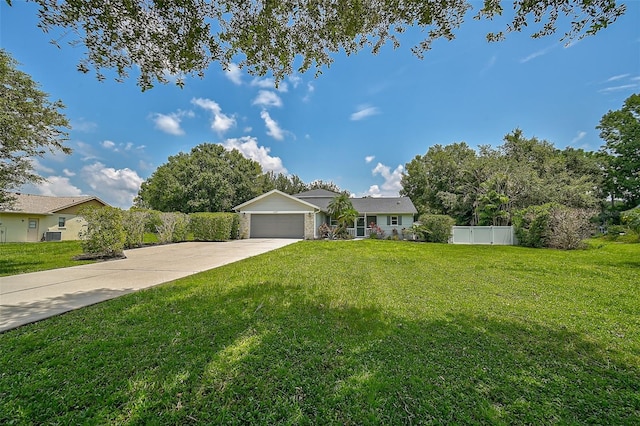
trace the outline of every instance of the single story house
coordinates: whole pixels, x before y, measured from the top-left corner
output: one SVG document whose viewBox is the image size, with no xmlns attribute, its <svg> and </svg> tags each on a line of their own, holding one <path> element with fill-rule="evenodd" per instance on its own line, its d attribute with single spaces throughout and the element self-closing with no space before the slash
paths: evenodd
<svg viewBox="0 0 640 426">
<path fill-rule="evenodd" d="M 0 210 L 0 242 L 26 242 L 70 240 L 79 240 L 79 234 L 86 222 L 78 215 L 78 211 L 84 207 L 89 206 L 103 207 L 109 205 L 95 196 L 58 197 L 16 193 L 14 193 L 15 201 L 11 207 Z"/>
<path fill-rule="evenodd" d="M 242 238 L 296 238 L 313 239 L 318 237 L 318 228 L 323 224 L 336 224 L 327 212 L 328 205 L 338 194 L 327 190 L 317 189 L 293 195 L 289 195 L 277 190 L 270 191 L 235 207 L 240 216 L 240 234 Z M 413 224 L 414 216 L 418 212 L 409 197 L 386 197 L 384 198 L 351 198 L 352 205 L 360 215 L 349 232 L 355 237 L 365 237 L 369 235 L 372 225 L 379 227 L 389 236 L 395 230 L 399 233 Z"/>
</svg>

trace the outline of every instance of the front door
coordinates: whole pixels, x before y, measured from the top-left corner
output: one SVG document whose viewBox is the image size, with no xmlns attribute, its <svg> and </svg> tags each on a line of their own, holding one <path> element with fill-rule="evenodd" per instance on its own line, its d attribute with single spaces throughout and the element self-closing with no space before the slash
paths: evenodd
<svg viewBox="0 0 640 426">
<path fill-rule="evenodd" d="M 30 242 L 37 242 L 40 240 L 39 231 L 39 219 L 35 218 L 29 218 L 28 220 L 27 241 Z"/>
<path fill-rule="evenodd" d="M 356 236 L 359 237 L 364 237 L 365 235 L 365 229 L 366 227 L 365 222 L 365 218 L 363 217 L 358 217 L 356 225 Z"/>
</svg>

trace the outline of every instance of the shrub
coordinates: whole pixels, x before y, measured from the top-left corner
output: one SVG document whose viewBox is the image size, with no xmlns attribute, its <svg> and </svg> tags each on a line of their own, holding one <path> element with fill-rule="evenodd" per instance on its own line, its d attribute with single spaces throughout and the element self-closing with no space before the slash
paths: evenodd
<svg viewBox="0 0 640 426">
<path fill-rule="evenodd" d="M 79 214 L 87 221 L 86 229 L 81 232 L 81 245 L 85 253 L 97 254 L 107 257 L 113 257 L 122 256 L 126 239 L 126 233 L 123 226 L 123 213 L 121 209 L 110 207 L 88 207 L 80 210 Z"/>
<path fill-rule="evenodd" d="M 198 241 L 226 241 L 237 236 L 237 229 L 235 236 L 232 233 L 234 229 L 234 222 L 238 220 L 237 215 L 233 213 L 194 213 L 189 215 L 189 228 L 194 235 L 194 239 Z"/>
<path fill-rule="evenodd" d="M 550 212 L 548 227 L 548 247 L 565 250 L 571 250 L 585 247 L 583 241 L 591 235 L 593 229 L 593 225 L 590 220 L 594 216 L 594 212 L 587 209 L 570 208 L 563 206 L 554 206 Z"/>
<path fill-rule="evenodd" d="M 125 244 L 125 248 L 141 247 L 144 243 L 145 228 L 149 217 L 149 212 L 145 210 L 138 210 L 132 209 L 123 212 L 123 227 L 126 234 Z"/>
<path fill-rule="evenodd" d="M 516 212 L 513 222 L 516 236 L 520 245 L 530 247 L 545 247 L 563 249 L 575 249 L 583 246 L 582 241 L 590 236 L 593 226 L 591 222 L 594 212 L 590 210 L 570 208 L 556 203 L 550 203 L 542 205 L 535 206 Z"/>
<path fill-rule="evenodd" d="M 633 209 L 625 211 L 621 213 L 621 222 L 624 224 L 635 233 L 638 234 L 640 240 L 640 208 L 637 207 Z"/>
<path fill-rule="evenodd" d="M 514 231 L 520 245 L 528 247 L 546 247 L 548 244 L 548 233 L 550 212 L 554 204 L 543 204 L 545 205 L 532 206 L 516 212 L 513 218 Z"/>
<path fill-rule="evenodd" d="M 374 224 L 373 221 L 370 225 L 370 231 L 369 238 L 374 239 L 384 239 L 385 235 L 385 234 L 384 230 L 380 228 L 377 224 Z"/>
<path fill-rule="evenodd" d="M 419 219 L 420 225 L 416 226 L 414 230 L 421 240 L 429 242 L 442 243 L 448 243 L 452 233 L 452 229 L 455 223 L 454 219 L 447 215 L 422 214 Z"/>
<path fill-rule="evenodd" d="M 160 213 L 160 225 L 156 227 L 159 242 L 162 243 L 176 242 L 185 241 L 187 237 L 189 218 L 185 213 L 173 212 L 171 213 Z"/>
</svg>

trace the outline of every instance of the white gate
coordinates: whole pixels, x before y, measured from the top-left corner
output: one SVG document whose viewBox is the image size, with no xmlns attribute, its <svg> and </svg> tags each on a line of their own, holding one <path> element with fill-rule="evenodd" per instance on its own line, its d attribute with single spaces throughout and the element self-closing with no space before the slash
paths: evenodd
<svg viewBox="0 0 640 426">
<path fill-rule="evenodd" d="M 476 244 L 499 245 L 512 245 L 516 244 L 513 228 L 512 226 L 454 226 L 451 241 L 454 244 Z"/>
</svg>

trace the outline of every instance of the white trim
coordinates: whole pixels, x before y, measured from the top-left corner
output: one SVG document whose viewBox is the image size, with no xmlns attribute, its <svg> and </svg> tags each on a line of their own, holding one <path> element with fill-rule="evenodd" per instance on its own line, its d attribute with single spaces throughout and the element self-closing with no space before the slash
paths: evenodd
<svg viewBox="0 0 640 426">
<path fill-rule="evenodd" d="M 271 196 L 273 194 L 278 194 L 301 204 L 312 208 L 312 211 L 318 210 L 318 207 L 310 203 L 303 200 L 290 195 L 276 189 L 275 189 L 252 199 L 233 208 L 233 210 L 238 211 L 247 206 L 267 197 Z M 277 212 L 280 213 L 285 213 L 283 212 Z"/>
<path fill-rule="evenodd" d="M 287 211 L 283 210 L 273 211 L 256 211 L 244 210 L 238 213 L 241 214 L 292 214 L 300 214 L 315 213 L 315 212 L 308 210 L 310 211 Z"/>
</svg>

